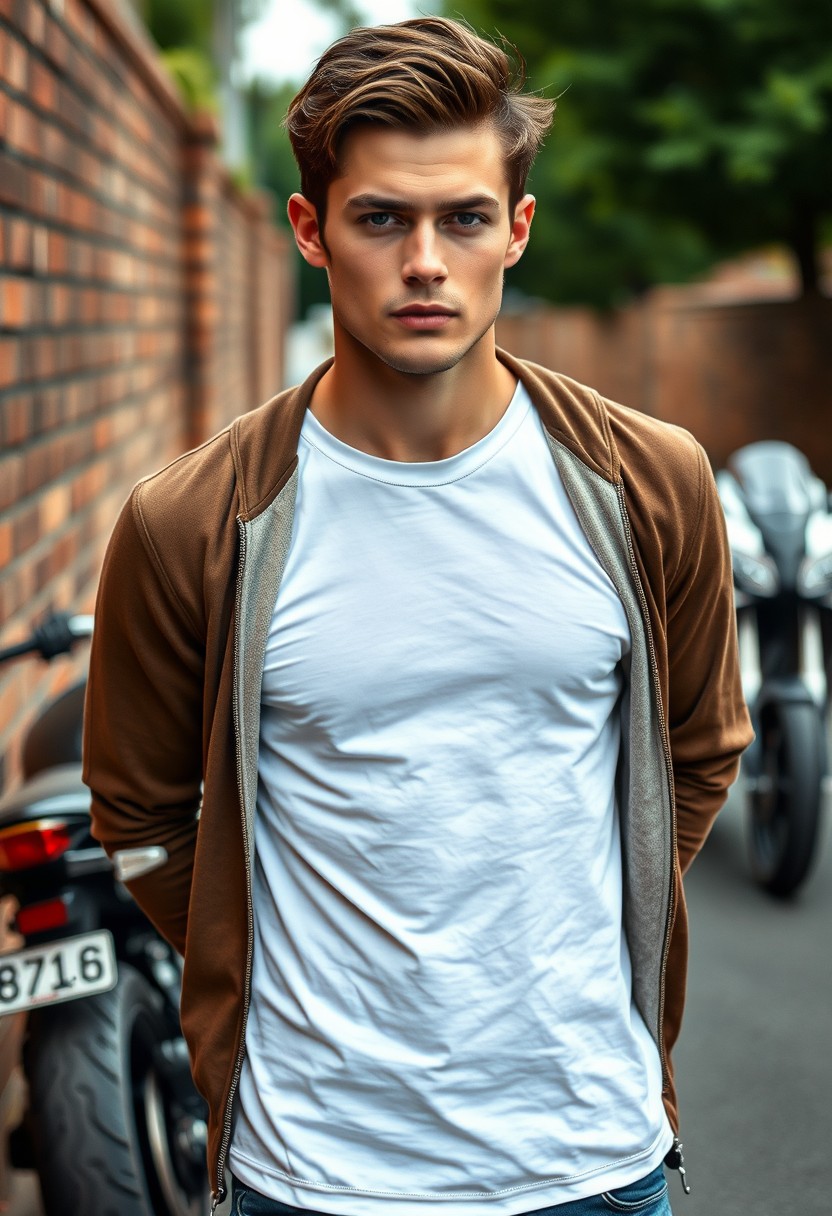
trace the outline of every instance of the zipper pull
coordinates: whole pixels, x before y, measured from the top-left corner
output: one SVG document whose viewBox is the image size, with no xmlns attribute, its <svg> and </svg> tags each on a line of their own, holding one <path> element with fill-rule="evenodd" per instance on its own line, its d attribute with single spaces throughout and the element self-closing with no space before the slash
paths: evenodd
<svg viewBox="0 0 832 1216">
<path fill-rule="evenodd" d="M 678 1136 L 674 1136 L 672 1146 L 664 1159 L 664 1163 L 670 1168 L 678 1171 L 683 1190 L 686 1195 L 691 1194 L 691 1188 L 687 1181 L 683 1152 L 682 1153 L 683 1146 Z"/>
<path fill-rule="evenodd" d="M 225 1188 L 221 1187 L 216 1193 L 212 1195 L 211 1211 L 211 1216 L 214 1216 L 218 1208 L 224 1201 L 227 1195 Z"/>
</svg>

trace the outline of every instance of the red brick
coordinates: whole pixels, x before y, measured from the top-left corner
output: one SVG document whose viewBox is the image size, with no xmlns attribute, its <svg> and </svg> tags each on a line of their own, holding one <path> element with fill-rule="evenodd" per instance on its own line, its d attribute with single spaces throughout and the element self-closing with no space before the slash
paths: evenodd
<svg viewBox="0 0 832 1216">
<path fill-rule="evenodd" d="M 20 374 L 21 354 L 19 339 L 15 338 L 0 338 L 0 389 L 7 387 L 15 382 Z"/>
<path fill-rule="evenodd" d="M 94 424 L 94 441 L 97 452 L 105 451 L 112 444 L 113 432 L 112 418 L 97 418 Z"/>
<path fill-rule="evenodd" d="M 31 282 L 25 278 L 8 276 L 0 279 L 0 325 L 6 328 L 19 329 L 31 323 L 32 315 L 32 301 Z"/>
<path fill-rule="evenodd" d="M 7 108 L 5 135 L 8 146 L 31 156 L 37 155 L 38 145 L 36 126 L 36 118 L 26 105 L 9 98 Z"/>
<path fill-rule="evenodd" d="M 40 108 L 49 111 L 55 107 L 55 76 L 45 64 L 34 61 L 30 72 L 29 89 L 29 94 Z"/>
<path fill-rule="evenodd" d="M 55 20 L 47 18 L 46 33 L 44 44 L 44 50 L 47 57 L 61 70 L 66 70 L 69 56 L 69 45 L 66 35 L 59 25 Z"/>
<path fill-rule="evenodd" d="M 33 400 L 30 393 L 22 393 L 16 396 L 5 398 L 0 405 L 0 439 L 4 448 L 9 448 L 19 446 L 32 436 L 33 430 L 32 420 L 33 412 Z"/>
<path fill-rule="evenodd" d="M 32 266 L 32 227 L 29 221 L 24 218 L 16 217 L 9 217 L 6 227 L 8 243 L 6 258 L 7 265 L 11 268 L 18 270 L 30 270 Z"/>
<path fill-rule="evenodd" d="M 27 18 L 25 29 L 29 40 L 38 47 L 42 46 L 45 40 L 46 28 L 46 14 L 40 3 L 34 3 L 33 0 L 29 0 L 24 8 Z"/>
<path fill-rule="evenodd" d="M 66 324 L 71 315 L 72 292 L 65 284 L 50 284 L 48 288 L 48 320 L 51 326 L 60 326 Z"/>
<path fill-rule="evenodd" d="M 28 174 L 29 204 L 33 212 L 37 215 L 46 217 L 59 216 L 63 190 L 62 184 L 47 174 L 31 169 Z"/>
<path fill-rule="evenodd" d="M 14 207 L 23 207 L 27 200 L 28 175 L 26 169 L 15 158 L 0 150 L 0 203 L 5 203 Z"/>
<path fill-rule="evenodd" d="M 37 504 L 18 512 L 12 523 L 13 539 L 12 543 L 15 556 L 19 556 L 26 552 L 35 545 L 40 537 L 39 514 Z"/>
<path fill-rule="evenodd" d="M 11 560 L 12 554 L 12 530 L 11 525 L 8 520 L 0 521 L 0 569 L 5 568 Z"/>
<path fill-rule="evenodd" d="M 47 272 L 52 275 L 62 275 L 66 272 L 68 263 L 67 254 L 67 239 L 63 234 L 49 229 L 47 241 Z"/>
<path fill-rule="evenodd" d="M 64 405 L 67 395 L 66 385 L 59 388 L 42 389 L 34 395 L 34 420 L 36 433 L 42 433 L 54 429 L 69 419 Z"/>
<path fill-rule="evenodd" d="M 25 703 L 22 686 L 22 681 L 14 670 L 4 679 L 0 689 L 0 729 L 7 731 L 14 725 L 24 707 Z"/>
<path fill-rule="evenodd" d="M 28 72 L 29 56 L 24 44 L 16 38 L 10 37 L 7 44 L 6 55 L 6 80 L 9 86 L 20 92 L 26 92 L 28 80 Z"/>
<path fill-rule="evenodd" d="M 28 289 L 29 303 L 28 308 L 29 324 L 34 327 L 39 328 L 43 327 L 47 321 L 47 314 L 46 283 L 35 280 L 28 283 Z"/>
<path fill-rule="evenodd" d="M 40 500 L 39 507 L 39 519 L 41 531 L 44 534 L 57 530 L 69 517 L 71 509 L 71 493 L 69 484 L 64 483 L 50 489 L 44 493 Z"/>
<path fill-rule="evenodd" d="M 91 28 L 92 22 L 89 18 L 85 5 L 79 0 L 65 0 L 63 11 L 63 17 L 66 25 L 85 41 L 89 41 L 91 36 Z"/>
<path fill-rule="evenodd" d="M 32 232 L 32 269 L 37 276 L 45 277 L 48 273 L 48 229 L 44 226 L 36 226 Z"/>
</svg>

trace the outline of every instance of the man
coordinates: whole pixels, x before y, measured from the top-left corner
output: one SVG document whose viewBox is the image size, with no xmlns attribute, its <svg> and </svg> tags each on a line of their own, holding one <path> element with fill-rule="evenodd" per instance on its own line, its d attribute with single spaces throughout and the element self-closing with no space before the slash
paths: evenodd
<svg viewBox="0 0 832 1216">
<path fill-rule="evenodd" d="M 590 389 L 495 350 L 503 274 L 525 251 L 535 205 L 524 179 L 551 119 L 552 104 L 519 91 L 504 52 L 454 21 L 428 18 L 353 32 L 325 53 L 288 113 L 303 188 L 288 204 L 300 254 L 329 275 L 335 327 L 335 361 L 137 487 L 116 528 L 103 573 L 92 662 L 85 748 L 96 836 L 109 851 L 164 846 L 168 864 L 130 885 L 138 902 L 185 958 L 181 1014 L 196 1080 L 210 1107 L 209 1159 L 216 1206 L 232 1173 L 235 1213 L 513 1213 L 545 1210 L 575 1216 L 604 1211 L 669 1212 L 662 1163 L 680 1164 L 670 1055 L 683 1009 L 687 933 L 681 875 L 702 843 L 750 736 L 736 665 L 730 569 L 719 508 L 705 457 L 689 435 L 601 399 Z"/>
</svg>

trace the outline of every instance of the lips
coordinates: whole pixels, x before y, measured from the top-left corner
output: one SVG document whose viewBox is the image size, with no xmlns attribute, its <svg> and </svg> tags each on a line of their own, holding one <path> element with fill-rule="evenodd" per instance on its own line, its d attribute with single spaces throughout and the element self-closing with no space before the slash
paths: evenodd
<svg viewBox="0 0 832 1216">
<path fill-rule="evenodd" d="M 430 330 L 444 328 L 457 314 L 452 310 L 440 305 L 422 304 L 413 304 L 394 311 L 391 315 L 404 326 L 411 329 Z"/>
</svg>

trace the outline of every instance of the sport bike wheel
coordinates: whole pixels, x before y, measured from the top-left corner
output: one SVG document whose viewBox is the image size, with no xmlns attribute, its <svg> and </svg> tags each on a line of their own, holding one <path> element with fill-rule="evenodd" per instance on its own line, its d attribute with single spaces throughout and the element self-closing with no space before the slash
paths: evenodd
<svg viewBox="0 0 832 1216">
<path fill-rule="evenodd" d="M 749 849 L 753 877 L 766 890 L 777 896 L 787 896 L 794 892 L 807 876 L 814 856 L 821 808 L 822 784 L 825 768 L 825 751 L 822 724 L 815 708 L 808 703 L 770 702 L 764 707 L 759 726 L 761 763 L 761 775 L 753 784 L 749 797 Z"/>
<path fill-rule="evenodd" d="M 160 994 L 133 968 L 120 964 L 118 985 L 110 992 L 33 1014 L 25 1057 L 30 1089 L 30 1116 L 35 1157 L 46 1216 L 196 1216 L 206 1210 L 208 1191 L 203 1138 L 193 1135 L 197 1123 L 192 1102 L 187 1109 L 173 1091 L 159 1049 L 169 1035 Z"/>
</svg>

